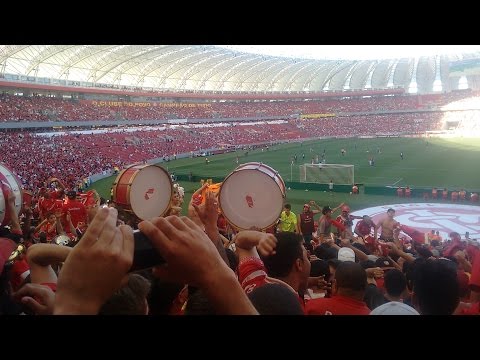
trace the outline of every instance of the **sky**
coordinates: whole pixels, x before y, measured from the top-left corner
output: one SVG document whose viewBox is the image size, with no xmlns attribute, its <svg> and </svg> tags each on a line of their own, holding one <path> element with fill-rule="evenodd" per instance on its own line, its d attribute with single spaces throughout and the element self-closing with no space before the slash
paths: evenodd
<svg viewBox="0 0 480 360">
<path fill-rule="evenodd" d="M 218 46 L 225 47 L 233 50 L 275 56 L 316 59 L 325 60 L 325 59 L 360 60 L 369 60 L 425 56 L 480 52 L 480 45 L 216 45 Z"/>
</svg>

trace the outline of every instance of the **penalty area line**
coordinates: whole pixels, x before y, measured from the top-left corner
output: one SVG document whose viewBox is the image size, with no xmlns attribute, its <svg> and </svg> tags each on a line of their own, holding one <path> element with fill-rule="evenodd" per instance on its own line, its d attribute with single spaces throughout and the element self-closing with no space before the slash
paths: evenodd
<svg viewBox="0 0 480 360">
<path fill-rule="evenodd" d="M 392 186 L 396 185 L 397 184 L 404 179 L 402 178 L 399 179 L 399 180 L 392 184 Z"/>
</svg>

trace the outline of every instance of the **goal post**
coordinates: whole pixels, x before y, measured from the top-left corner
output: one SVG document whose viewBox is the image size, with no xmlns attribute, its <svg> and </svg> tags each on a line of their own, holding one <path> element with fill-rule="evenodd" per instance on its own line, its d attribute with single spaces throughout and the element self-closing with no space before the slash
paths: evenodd
<svg viewBox="0 0 480 360">
<path fill-rule="evenodd" d="M 309 183 L 313 183 L 328 184 L 331 180 L 334 184 L 341 185 L 352 185 L 355 183 L 354 178 L 354 165 L 338 164 L 325 164 L 321 163 L 319 164 L 304 164 L 299 166 L 300 170 L 300 182 Z"/>
</svg>

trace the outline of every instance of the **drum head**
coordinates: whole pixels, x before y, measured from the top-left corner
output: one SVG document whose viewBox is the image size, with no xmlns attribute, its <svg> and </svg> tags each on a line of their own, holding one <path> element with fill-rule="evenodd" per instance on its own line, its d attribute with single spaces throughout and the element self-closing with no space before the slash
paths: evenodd
<svg viewBox="0 0 480 360">
<path fill-rule="evenodd" d="M 168 210 L 173 193 L 171 178 L 165 170 L 157 166 L 148 166 L 138 171 L 131 185 L 129 198 L 132 210 L 136 216 L 142 220 L 146 220 L 163 215 Z"/>
<path fill-rule="evenodd" d="M 283 206 L 283 195 L 276 181 L 271 177 L 260 171 L 252 169 L 244 169 L 231 173 L 223 183 L 220 191 L 219 202 L 221 210 L 225 217 L 232 225 L 241 229 L 249 229 L 252 227 L 257 227 L 261 229 L 265 229 L 275 223 L 281 213 Z"/>
</svg>

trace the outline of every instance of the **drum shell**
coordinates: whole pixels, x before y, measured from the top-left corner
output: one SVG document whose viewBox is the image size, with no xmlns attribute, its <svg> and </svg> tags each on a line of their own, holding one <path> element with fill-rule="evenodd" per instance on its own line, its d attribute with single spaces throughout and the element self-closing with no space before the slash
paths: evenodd
<svg viewBox="0 0 480 360">
<path fill-rule="evenodd" d="M 221 186 L 218 197 L 220 210 L 230 225 L 241 230 L 249 229 L 255 227 L 264 230 L 275 224 L 283 208 L 283 201 L 285 197 L 285 185 L 283 180 L 277 172 L 269 166 L 258 162 L 252 162 L 239 165 L 232 173 L 226 177 Z M 266 181 L 263 185 L 268 184 L 267 188 L 278 188 L 274 193 L 280 195 L 277 197 L 272 194 L 272 198 L 265 197 L 261 190 L 257 190 L 259 184 L 253 183 L 248 189 L 243 189 L 243 193 L 246 194 L 245 199 L 237 200 L 241 202 L 239 208 L 239 212 L 247 209 L 245 215 L 240 219 L 234 218 L 237 216 L 229 203 L 228 198 L 232 198 L 233 194 L 227 195 L 228 189 L 232 186 L 229 182 L 244 171 L 255 171 L 255 175 L 261 175 Z M 247 207 L 254 208 L 253 204 L 257 201 L 248 195 L 249 192 L 256 193 L 258 197 L 263 197 L 261 207 L 268 212 L 265 217 L 266 220 L 262 223 L 263 212 L 258 213 L 247 208 L 244 202 L 250 202 Z M 241 185 L 246 184 L 242 180 Z M 239 194 L 233 197 L 239 198 Z"/>
<path fill-rule="evenodd" d="M 130 193 L 130 188 L 133 181 L 139 170 L 145 166 L 134 165 L 121 171 L 117 177 L 113 185 L 113 201 L 119 206 L 127 210 L 131 210 L 131 204 L 129 199 Z"/>
<path fill-rule="evenodd" d="M 117 206 L 125 211 L 133 214 L 142 221 L 151 217 L 163 216 L 168 210 L 172 201 L 173 195 L 173 185 L 169 173 L 161 167 L 156 165 L 138 164 L 126 168 L 120 172 L 115 181 L 112 188 L 113 189 L 112 196 L 113 200 Z M 162 179 L 167 185 L 166 187 L 155 189 L 161 192 L 164 200 L 167 205 L 166 207 L 159 210 L 159 213 L 153 213 L 148 216 L 136 213 L 132 202 L 132 187 L 135 183 L 136 179 L 143 170 L 149 168 L 154 168 L 159 170 L 158 174 L 162 175 Z M 151 181 L 151 186 L 155 187 L 158 179 L 152 178 Z M 147 194 L 144 199 L 148 200 Z"/>
<path fill-rule="evenodd" d="M 5 186 L 9 188 L 16 195 L 15 202 L 15 210 L 18 216 L 21 212 L 23 201 L 23 194 L 20 181 L 14 173 L 4 164 L 0 162 L 0 182 L 4 185 L 1 187 L 0 188 L 0 226 L 5 226 L 10 222 L 11 216 L 7 211 L 7 193 L 3 191 L 3 187 Z"/>
</svg>

